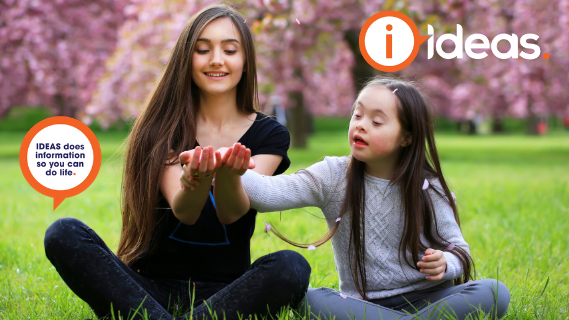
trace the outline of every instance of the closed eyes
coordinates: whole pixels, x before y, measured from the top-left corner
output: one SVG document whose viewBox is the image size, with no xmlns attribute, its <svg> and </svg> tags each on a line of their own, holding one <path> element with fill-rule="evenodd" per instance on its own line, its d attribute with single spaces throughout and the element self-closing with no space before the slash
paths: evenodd
<svg viewBox="0 0 569 320">
<path fill-rule="evenodd" d="M 199 54 L 205 54 L 211 50 L 197 50 L 195 51 Z M 236 52 L 236 50 L 225 50 L 225 53 L 231 55 L 235 54 Z"/>
<path fill-rule="evenodd" d="M 373 121 L 373 124 L 377 126 L 381 125 L 383 124 L 375 121 Z M 355 114 L 352 116 L 356 118 L 361 118 L 361 115 Z"/>
</svg>

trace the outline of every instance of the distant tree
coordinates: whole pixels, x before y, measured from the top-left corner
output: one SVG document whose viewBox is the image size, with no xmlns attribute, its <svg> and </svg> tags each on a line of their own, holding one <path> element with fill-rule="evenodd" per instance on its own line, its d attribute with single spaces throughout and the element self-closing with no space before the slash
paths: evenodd
<svg viewBox="0 0 569 320">
<path fill-rule="evenodd" d="M 568 0 L 538 0 L 496 2 L 491 0 L 473 1 L 464 0 L 434 1 L 390 1 L 368 0 L 355 3 L 345 0 L 332 1 L 248 0 L 239 3 L 239 9 L 255 34 L 261 106 L 272 95 L 278 95 L 293 119 L 291 128 L 295 146 L 304 146 L 306 139 L 306 121 L 300 121 L 310 113 L 318 115 L 347 115 L 355 96 L 355 90 L 367 77 L 379 73 L 362 62 L 357 39 L 362 25 L 374 13 L 384 10 L 396 10 L 405 13 L 418 25 L 421 34 L 426 34 L 428 24 L 435 26 L 435 39 L 443 33 L 456 33 L 456 24 L 460 23 L 464 28 L 463 42 L 471 33 L 484 33 L 490 40 L 500 33 L 513 33 L 520 37 L 526 33 L 538 33 L 541 50 L 550 54 L 549 60 L 498 59 L 488 50 L 489 57 L 478 61 L 469 58 L 446 60 L 436 56 L 428 60 L 425 44 L 414 62 L 396 75 L 403 75 L 418 80 L 439 114 L 460 121 L 472 121 L 477 115 L 499 119 L 505 116 L 525 117 L 567 113 L 567 93 L 562 89 L 566 86 L 569 64 L 567 51 L 569 44 L 566 34 L 557 30 L 567 30 L 569 13 Z M 90 104 L 82 115 L 88 121 L 95 117 L 105 126 L 120 118 L 129 119 L 136 116 L 153 86 L 183 25 L 191 15 L 213 1 L 147 0 L 128 5 L 124 10 L 128 17 L 121 28 L 117 48 L 107 63 L 107 69 Z M 499 45 L 502 52 L 507 51 L 509 46 L 503 40 Z M 453 48 L 445 43 L 444 49 L 449 53 Z"/>
<path fill-rule="evenodd" d="M 126 19 L 118 31 L 119 39 L 115 50 L 106 63 L 106 71 L 99 81 L 97 89 L 91 101 L 81 116 L 84 121 L 89 123 L 95 119 L 105 128 L 119 119 L 128 121 L 136 117 L 143 106 L 148 95 L 152 92 L 173 47 L 183 27 L 190 17 L 204 7 L 214 2 L 213 0 L 194 1 L 176 0 L 146 0 L 133 3 L 125 7 Z"/>
<path fill-rule="evenodd" d="M 255 34 L 258 74 L 260 86 L 260 102 L 262 106 L 271 94 L 280 96 L 284 106 L 291 109 L 292 117 L 305 118 L 307 110 L 320 114 L 347 114 L 354 97 L 353 81 L 350 68 L 353 64 L 353 56 L 343 37 L 342 26 L 355 28 L 361 18 L 348 20 L 350 12 L 354 12 L 353 3 L 345 0 L 336 5 L 332 0 L 309 4 L 301 1 L 293 2 L 293 6 L 267 1 L 247 1 L 240 4 L 240 9 Z M 129 119 L 137 115 L 146 97 L 151 91 L 162 69 L 180 31 L 190 16 L 213 1 L 188 2 L 181 0 L 146 0 L 126 7 L 130 15 L 120 30 L 120 39 L 114 53 L 107 63 L 107 71 L 100 81 L 97 92 L 83 115 L 87 122 L 95 118 L 105 126 L 120 118 Z M 304 132 L 304 122 L 297 119 L 291 130 L 296 138 L 294 146 L 305 145 L 305 134 L 295 132 Z"/>
<path fill-rule="evenodd" d="M 114 50 L 117 39 L 117 31 L 124 19 L 123 10 L 127 0 L 70 0 L 48 1 L 26 0 L 6 0 L 0 2 L 0 70 L 0 117 L 4 116 L 13 105 L 41 105 L 49 107 L 58 115 L 74 116 L 85 107 L 90 100 L 99 78 L 105 70 L 105 62 Z"/>
<path fill-rule="evenodd" d="M 430 60 L 426 59 L 426 51 L 421 52 L 416 60 L 404 73 L 417 75 L 422 81 L 438 107 L 441 114 L 460 121 L 471 120 L 477 115 L 495 119 L 495 129 L 500 131 L 500 119 L 506 117 L 529 118 L 530 132 L 537 132 L 537 118 L 555 115 L 562 117 L 569 114 L 569 91 L 565 90 L 568 84 L 569 66 L 568 44 L 569 37 L 565 33 L 569 26 L 569 1 L 563 0 L 496 1 L 484 0 L 475 3 L 456 1 L 450 2 L 456 9 L 457 16 L 441 16 L 441 24 L 445 27 L 435 29 L 436 39 L 444 32 L 456 33 L 456 23 L 461 24 L 464 30 L 463 41 L 471 34 L 478 33 L 486 35 L 490 41 L 498 34 L 515 34 L 518 38 L 517 51 L 534 52 L 518 45 L 521 37 L 525 34 L 531 33 L 539 35 L 538 43 L 541 49 L 541 55 L 535 60 L 527 60 L 520 57 L 516 59 L 499 59 L 489 50 L 475 50 L 475 52 L 486 52 L 488 57 L 477 60 L 471 59 L 466 55 L 461 59 L 445 60 L 437 56 Z M 498 47 L 501 52 L 506 52 L 511 49 L 507 41 L 501 41 Z M 446 46 L 446 52 L 452 51 L 455 46 Z M 544 53 L 549 53 L 549 59 L 544 59 Z"/>
</svg>

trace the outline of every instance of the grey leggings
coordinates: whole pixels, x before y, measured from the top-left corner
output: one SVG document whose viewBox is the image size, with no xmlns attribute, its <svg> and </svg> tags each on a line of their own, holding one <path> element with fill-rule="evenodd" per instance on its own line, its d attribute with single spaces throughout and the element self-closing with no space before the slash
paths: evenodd
<svg viewBox="0 0 569 320">
<path fill-rule="evenodd" d="M 509 291 L 503 283 L 492 279 L 483 279 L 456 286 L 452 286 L 452 281 L 448 281 L 434 287 L 387 298 L 367 301 L 349 297 L 345 298 L 340 297 L 340 292 L 329 288 L 309 288 L 304 305 L 305 312 L 309 311 L 314 316 L 318 316 L 322 319 L 330 319 L 334 317 L 339 320 L 348 319 L 356 320 L 367 319 L 378 319 L 387 320 L 398 319 L 402 320 L 415 319 L 445 319 L 449 316 L 459 319 L 465 319 L 469 314 L 474 315 L 482 311 L 486 314 L 499 318 L 506 313 L 510 299 Z"/>
</svg>

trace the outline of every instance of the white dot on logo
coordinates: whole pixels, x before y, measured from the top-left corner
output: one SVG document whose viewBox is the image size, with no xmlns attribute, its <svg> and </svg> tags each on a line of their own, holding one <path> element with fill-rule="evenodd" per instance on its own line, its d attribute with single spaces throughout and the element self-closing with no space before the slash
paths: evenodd
<svg viewBox="0 0 569 320">
<path fill-rule="evenodd" d="M 412 29 L 401 19 L 394 17 L 387 16 L 379 19 L 372 23 L 365 34 L 365 47 L 370 57 L 379 64 L 386 66 L 395 66 L 402 63 L 412 54 L 414 45 L 414 38 Z"/>
</svg>

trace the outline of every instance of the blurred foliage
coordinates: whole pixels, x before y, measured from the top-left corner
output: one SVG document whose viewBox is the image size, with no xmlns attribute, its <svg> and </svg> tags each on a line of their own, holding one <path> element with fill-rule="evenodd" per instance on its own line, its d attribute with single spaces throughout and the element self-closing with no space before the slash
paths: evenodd
<svg viewBox="0 0 569 320">
<path fill-rule="evenodd" d="M 12 108 L 11 108 L 7 115 L 2 119 L 0 119 L 0 132 L 15 132 L 28 131 L 37 123 L 47 118 L 54 116 L 53 112 L 49 109 L 44 107 L 33 107 L 33 108 L 22 106 L 17 106 Z M 124 131 L 129 129 L 133 122 L 129 123 L 119 119 L 104 131 Z M 102 131 L 103 129 L 99 123 L 93 122 L 89 127 L 94 131 Z"/>
<path fill-rule="evenodd" d="M 11 109 L 5 118 L 0 119 L 0 132 L 17 132 L 28 131 L 37 123 L 53 115 L 50 109 L 41 107 L 30 108 L 28 107 L 19 106 Z M 350 119 L 345 117 L 319 117 L 314 119 L 314 127 L 316 132 L 330 132 L 347 131 Z M 527 120 L 521 119 L 506 118 L 502 120 L 505 131 L 504 133 L 524 133 L 527 128 Z M 454 120 L 443 117 L 437 118 L 436 127 L 437 132 L 452 133 L 459 133 L 458 127 L 458 123 Z M 89 127 L 94 131 L 128 131 L 133 122 L 127 122 L 120 120 L 110 126 L 108 129 L 104 130 L 100 124 L 95 121 Z M 553 117 L 548 120 L 549 132 L 563 130 L 563 124 L 561 119 Z"/>
</svg>

